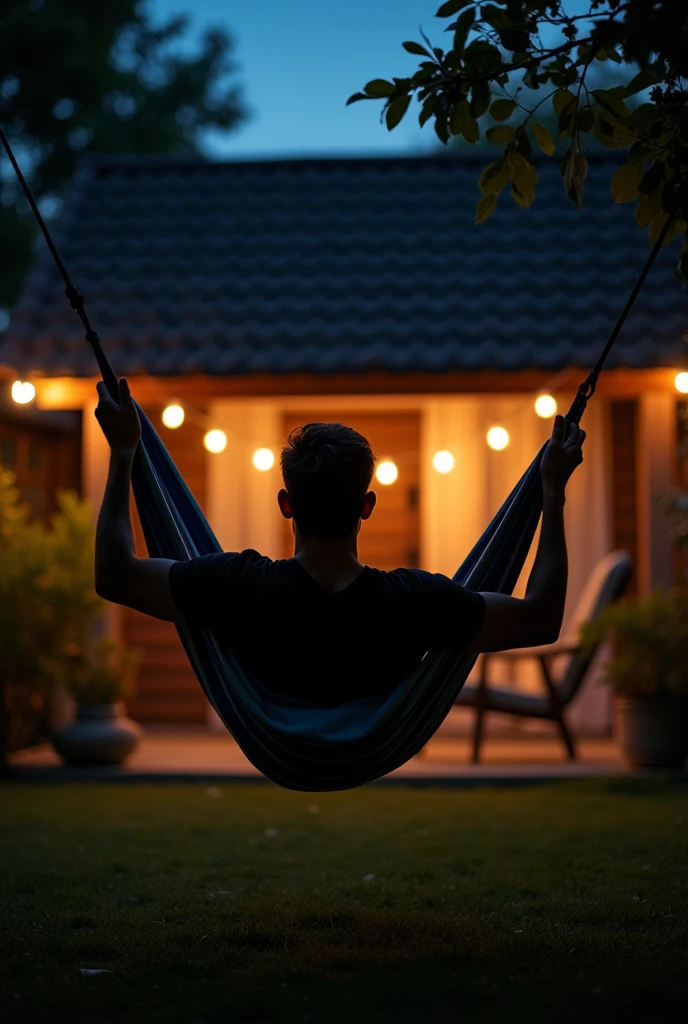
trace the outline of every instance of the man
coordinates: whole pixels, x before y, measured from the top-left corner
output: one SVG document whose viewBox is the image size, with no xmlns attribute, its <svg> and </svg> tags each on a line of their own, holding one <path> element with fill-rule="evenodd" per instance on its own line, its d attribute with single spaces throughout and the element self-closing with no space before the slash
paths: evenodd
<svg viewBox="0 0 688 1024">
<path fill-rule="evenodd" d="M 185 561 L 136 557 L 129 508 L 130 472 L 140 437 L 140 423 L 126 380 L 121 380 L 118 406 L 100 381 L 96 416 L 111 447 L 109 474 L 97 526 L 96 547 L 96 589 L 102 597 L 164 620 L 189 623 L 225 635 L 244 666 L 272 691 L 325 706 L 389 690 L 432 649 L 491 651 L 549 643 L 557 640 L 562 622 L 567 582 L 567 558 L 563 517 L 566 483 L 581 461 L 585 432 L 558 415 L 542 463 L 544 509 L 538 550 L 524 598 L 469 591 L 445 576 L 407 568 L 385 573 L 358 562 L 357 537 L 362 525 L 373 514 L 377 495 L 370 490 L 375 458 L 367 441 L 356 431 L 338 424 L 312 423 L 291 433 L 281 457 L 285 487 L 277 495 L 280 512 L 293 523 L 295 550 L 292 559 L 273 561 L 253 551 L 214 554 Z"/>
</svg>

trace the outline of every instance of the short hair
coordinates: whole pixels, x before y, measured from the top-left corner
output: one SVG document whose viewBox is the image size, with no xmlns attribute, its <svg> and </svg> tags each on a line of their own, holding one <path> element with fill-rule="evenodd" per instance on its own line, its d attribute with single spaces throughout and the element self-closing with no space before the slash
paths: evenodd
<svg viewBox="0 0 688 1024">
<path fill-rule="evenodd" d="M 365 497 L 371 483 L 376 456 L 366 438 L 352 428 L 336 423 L 315 422 L 292 430 L 281 453 L 281 469 L 295 523 L 303 534 L 325 541 L 331 541 L 345 537 L 351 533 L 362 513 Z"/>
</svg>

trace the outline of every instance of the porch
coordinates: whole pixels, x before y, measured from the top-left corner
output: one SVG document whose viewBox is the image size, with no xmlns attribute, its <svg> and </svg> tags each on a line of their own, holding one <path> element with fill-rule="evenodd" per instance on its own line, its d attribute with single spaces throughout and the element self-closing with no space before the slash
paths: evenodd
<svg viewBox="0 0 688 1024">
<path fill-rule="evenodd" d="M 471 740 L 465 708 L 453 710 L 424 752 L 385 778 L 385 782 L 442 784 L 449 785 L 512 784 L 615 775 L 629 772 L 612 737 L 608 735 L 584 735 L 577 738 L 577 761 L 569 761 L 553 726 L 541 723 L 505 724 L 496 715 L 489 719 L 479 765 L 471 764 Z M 18 752 L 11 759 L 18 778 L 28 781 L 48 781 L 120 779 L 124 781 L 199 781 L 216 782 L 262 780 L 263 776 L 247 761 L 235 741 L 226 733 L 212 732 L 200 726 L 164 725 L 148 724 L 145 728 L 141 742 L 126 764 L 120 767 L 65 768 L 51 746 L 47 744 Z"/>
</svg>

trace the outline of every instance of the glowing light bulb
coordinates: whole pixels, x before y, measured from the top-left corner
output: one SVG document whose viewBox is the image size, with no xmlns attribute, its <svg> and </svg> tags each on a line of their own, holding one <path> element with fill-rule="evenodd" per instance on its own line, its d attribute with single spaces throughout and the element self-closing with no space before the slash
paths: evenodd
<svg viewBox="0 0 688 1024">
<path fill-rule="evenodd" d="M 386 486 L 393 484 L 398 479 L 398 468 L 394 462 L 390 460 L 384 460 L 378 466 L 375 475 L 379 483 Z"/>
<path fill-rule="evenodd" d="M 683 371 L 676 374 L 674 382 L 677 391 L 684 394 L 688 394 L 688 372 Z"/>
<path fill-rule="evenodd" d="M 536 413 L 540 418 L 547 419 L 551 418 L 556 414 L 558 407 L 556 400 L 552 395 L 546 394 L 541 394 L 536 399 L 534 407 Z"/>
<path fill-rule="evenodd" d="M 28 404 L 34 400 L 36 393 L 35 386 L 30 382 L 17 380 L 12 384 L 11 393 L 14 402 L 21 405 Z"/>
<path fill-rule="evenodd" d="M 435 453 L 432 460 L 433 467 L 438 473 L 447 474 L 453 470 L 455 463 L 453 455 L 448 450 L 440 450 Z"/>
<path fill-rule="evenodd" d="M 510 442 L 510 437 L 508 431 L 504 428 L 500 426 L 494 426 L 488 430 L 486 437 L 487 443 L 490 448 L 496 451 L 500 451 L 506 448 Z"/>
<path fill-rule="evenodd" d="M 162 421 L 164 425 L 170 429 L 177 429 L 183 424 L 185 416 L 184 409 L 179 404 L 171 404 L 166 407 L 162 414 Z"/>
<path fill-rule="evenodd" d="M 218 454 L 225 450 L 227 443 L 227 436 L 224 431 L 217 429 L 212 429 L 205 434 L 203 442 L 206 450 L 214 454 Z"/>
<path fill-rule="evenodd" d="M 258 471 L 267 471 L 271 469 L 275 462 L 275 456 L 271 449 L 267 448 L 260 448 L 254 452 L 252 459 L 253 465 Z"/>
</svg>

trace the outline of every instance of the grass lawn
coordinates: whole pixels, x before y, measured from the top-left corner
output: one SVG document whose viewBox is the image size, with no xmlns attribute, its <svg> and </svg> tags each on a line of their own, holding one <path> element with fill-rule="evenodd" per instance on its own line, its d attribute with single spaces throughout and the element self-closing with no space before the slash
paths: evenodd
<svg viewBox="0 0 688 1024">
<path fill-rule="evenodd" d="M 660 781 L 605 780 L 534 787 L 474 790 L 373 788 L 332 795 L 295 794 L 267 786 L 145 785 L 6 785 L 0 789 L 0 1018 L 4 1023 L 40 1021 L 223 1024 L 464 1022 L 608 1021 L 619 1012 L 625 1021 L 664 1024 L 685 1018 L 688 989 L 688 787 Z M 85 977 L 81 969 L 104 969 L 112 973 Z"/>
</svg>

